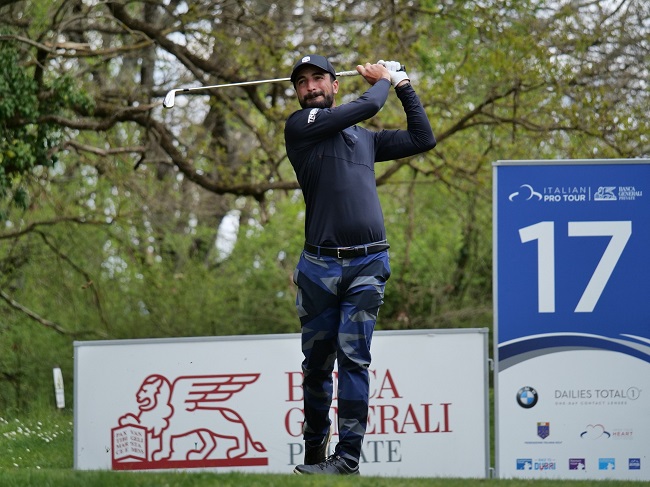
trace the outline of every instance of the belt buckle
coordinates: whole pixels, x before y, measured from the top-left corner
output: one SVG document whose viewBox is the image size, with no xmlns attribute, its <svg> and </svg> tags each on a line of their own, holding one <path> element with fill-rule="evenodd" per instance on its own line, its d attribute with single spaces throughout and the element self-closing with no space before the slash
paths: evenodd
<svg viewBox="0 0 650 487">
<path fill-rule="evenodd" d="M 341 256 L 341 251 L 345 251 L 354 249 L 354 247 L 339 247 L 335 250 L 337 250 L 337 257 L 338 259 L 342 259 L 345 258 Z"/>
</svg>

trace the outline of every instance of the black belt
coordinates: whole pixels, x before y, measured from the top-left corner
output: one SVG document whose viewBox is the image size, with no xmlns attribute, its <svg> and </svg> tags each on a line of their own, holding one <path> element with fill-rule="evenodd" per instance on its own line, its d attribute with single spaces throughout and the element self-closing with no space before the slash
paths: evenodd
<svg viewBox="0 0 650 487">
<path fill-rule="evenodd" d="M 323 247 L 310 244 L 305 241 L 304 250 L 315 255 L 324 256 L 336 257 L 340 259 L 357 257 L 380 252 L 389 249 L 390 245 L 385 241 L 364 245 L 345 247 Z"/>
</svg>

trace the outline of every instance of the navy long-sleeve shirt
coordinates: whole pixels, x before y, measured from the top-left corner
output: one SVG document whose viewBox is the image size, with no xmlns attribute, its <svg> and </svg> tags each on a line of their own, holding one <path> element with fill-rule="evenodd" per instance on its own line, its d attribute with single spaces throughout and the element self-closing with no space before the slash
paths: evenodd
<svg viewBox="0 0 650 487">
<path fill-rule="evenodd" d="M 309 244 L 332 247 L 362 245 L 386 239 L 386 231 L 376 186 L 374 166 L 376 162 L 406 157 L 429 150 L 435 146 L 436 141 L 426 114 L 417 95 L 409 83 L 395 90 L 407 116 L 407 129 L 372 131 L 355 125 L 374 116 L 386 102 L 391 82 L 382 78 L 356 100 L 330 109 L 307 108 L 296 111 L 288 118 L 285 128 L 285 143 L 288 157 L 293 166 L 303 193 L 306 206 L 305 239 Z"/>
</svg>

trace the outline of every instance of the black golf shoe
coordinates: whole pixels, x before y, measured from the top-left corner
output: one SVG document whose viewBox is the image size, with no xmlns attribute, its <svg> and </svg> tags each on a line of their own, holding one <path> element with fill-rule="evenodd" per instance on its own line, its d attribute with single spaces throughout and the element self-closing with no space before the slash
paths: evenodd
<svg viewBox="0 0 650 487">
<path fill-rule="evenodd" d="M 331 475 L 360 475 L 358 464 L 351 468 L 343 458 L 336 454 L 333 454 L 320 463 L 312 465 L 299 465 L 295 467 L 294 472 L 295 474 L 304 475 L 320 474 Z"/>
</svg>

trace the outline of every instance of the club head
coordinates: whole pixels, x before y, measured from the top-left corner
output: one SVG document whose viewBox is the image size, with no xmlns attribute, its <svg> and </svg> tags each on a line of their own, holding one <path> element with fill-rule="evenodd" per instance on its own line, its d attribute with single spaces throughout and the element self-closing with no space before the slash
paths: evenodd
<svg viewBox="0 0 650 487">
<path fill-rule="evenodd" d="M 171 108 L 174 106 L 175 100 L 175 95 L 177 90 L 170 90 L 166 95 L 163 101 L 163 106 L 166 108 Z"/>
</svg>

